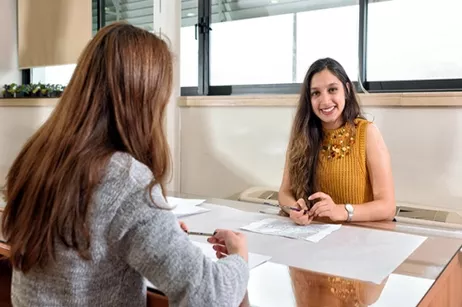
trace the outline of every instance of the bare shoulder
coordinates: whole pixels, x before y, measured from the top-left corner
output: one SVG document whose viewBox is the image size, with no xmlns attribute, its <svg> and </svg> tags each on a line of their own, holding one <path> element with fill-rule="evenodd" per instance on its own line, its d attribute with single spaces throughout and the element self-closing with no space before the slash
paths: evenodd
<svg viewBox="0 0 462 307">
<path fill-rule="evenodd" d="M 379 129 L 373 122 L 369 122 L 367 126 L 367 139 L 366 137 L 367 142 L 366 147 L 368 152 L 380 153 L 388 155 L 388 150 L 386 144 L 382 135 Z"/>
<path fill-rule="evenodd" d="M 372 140 L 376 141 L 380 140 L 384 140 L 383 139 L 382 135 L 378 127 L 372 122 L 368 122 L 367 127 L 367 139 L 372 141 Z"/>
</svg>

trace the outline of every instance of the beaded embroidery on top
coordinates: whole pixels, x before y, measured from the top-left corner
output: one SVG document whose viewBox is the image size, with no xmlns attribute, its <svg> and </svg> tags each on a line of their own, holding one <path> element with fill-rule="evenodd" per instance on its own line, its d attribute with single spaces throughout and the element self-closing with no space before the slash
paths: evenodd
<svg viewBox="0 0 462 307">
<path fill-rule="evenodd" d="M 351 148 L 355 141 L 356 124 L 354 125 L 348 123 L 341 127 L 332 131 L 324 130 L 324 138 L 323 143 L 321 149 L 322 153 L 328 160 L 341 159 L 350 154 Z"/>
</svg>

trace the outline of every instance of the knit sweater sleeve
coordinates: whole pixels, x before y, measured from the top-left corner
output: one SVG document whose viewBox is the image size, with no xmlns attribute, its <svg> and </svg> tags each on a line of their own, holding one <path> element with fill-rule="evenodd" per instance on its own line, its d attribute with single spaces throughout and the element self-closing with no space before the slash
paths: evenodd
<svg viewBox="0 0 462 307">
<path fill-rule="evenodd" d="M 248 264 L 239 255 L 231 255 L 221 260 L 214 262 L 203 254 L 201 250 L 190 241 L 188 236 L 182 231 L 176 218 L 170 211 L 157 208 L 152 203 L 145 189 L 140 189 L 128 195 L 112 220 L 109 232 L 109 240 L 122 259 L 168 296 L 170 306 L 238 306 L 243 299 L 246 291 L 249 275 Z M 160 195 L 154 195 L 153 199 L 163 197 Z"/>
</svg>

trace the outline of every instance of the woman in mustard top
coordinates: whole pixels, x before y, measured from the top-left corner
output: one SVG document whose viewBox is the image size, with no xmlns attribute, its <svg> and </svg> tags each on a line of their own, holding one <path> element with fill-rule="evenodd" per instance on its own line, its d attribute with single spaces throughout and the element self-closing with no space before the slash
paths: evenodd
<svg viewBox="0 0 462 307">
<path fill-rule="evenodd" d="M 389 152 L 378 129 L 362 117 L 353 85 L 342 66 L 336 61 L 330 58 L 318 60 L 312 64 L 306 75 L 293 125 L 289 146 L 287 152 L 283 178 L 279 193 L 279 202 L 282 208 L 296 224 L 305 225 L 311 222 L 313 218 L 329 219 L 334 222 L 392 220 L 395 214 L 395 205 L 393 181 Z M 287 209 L 289 206 L 307 210 L 298 211 Z"/>
</svg>

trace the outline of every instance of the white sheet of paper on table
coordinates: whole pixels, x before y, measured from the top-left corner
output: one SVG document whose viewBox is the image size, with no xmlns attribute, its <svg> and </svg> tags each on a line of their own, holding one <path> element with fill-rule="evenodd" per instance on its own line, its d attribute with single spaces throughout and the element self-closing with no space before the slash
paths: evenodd
<svg viewBox="0 0 462 307">
<path fill-rule="evenodd" d="M 253 253 L 249 253 L 248 260 L 249 269 L 252 269 L 266 262 L 271 259 L 271 256 L 269 256 Z M 217 259 L 215 250 L 213 250 L 212 245 L 213 244 L 192 241 L 196 246 L 200 247 L 204 254 L 208 257 L 215 261 L 219 260 Z"/>
<path fill-rule="evenodd" d="M 199 206 L 205 202 L 205 199 L 191 199 L 172 197 L 168 196 L 167 199 L 168 203 L 177 206 L 171 211 L 178 217 L 183 217 L 210 211 L 209 209 L 203 208 Z"/>
<path fill-rule="evenodd" d="M 250 270 L 270 260 L 272 258 L 269 256 L 253 253 L 249 253 L 248 262 L 249 268 Z M 212 244 L 192 241 L 193 244 L 197 246 L 201 249 L 205 256 L 213 260 L 213 261 L 217 261 L 218 259 L 215 252 L 212 247 Z M 151 288 L 156 288 L 153 284 L 146 280 L 147 286 Z"/>
<path fill-rule="evenodd" d="M 180 205 L 179 205 L 171 211 L 179 218 L 187 216 L 201 213 L 211 211 L 208 209 L 196 206 L 191 206 L 182 204 Z"/>
<path fill-rule="evenodd" d="M 294 224 L 291 220 L 285 220 L 269 218 L 251 223 L 248 225 L 241 227 L 241 229 L 263 234 L 280 236 L 310 241 L 311 242 L 318 242 L 322 239 L 330 234 L 334 231 L 338 230 L 341 226 L 340 224 L 311 224 L 304 226 Z"/>
<path fill-rule="evenodd" d="M 169 196 L 166 197 L 167 201 L 169 204 L 178 205 L 185 205 L 196 206 L 201 204 L 205 202 L 205 199 L 195 199 L 181 198 Z"/>
</svg>

